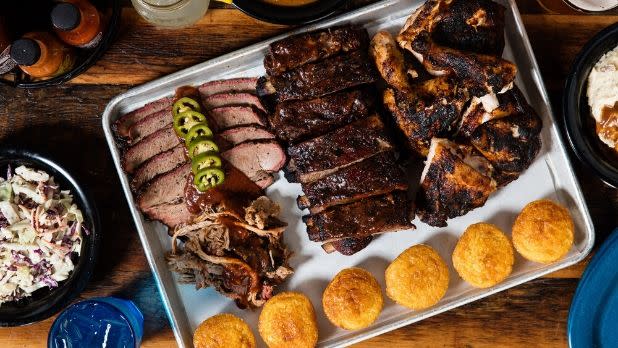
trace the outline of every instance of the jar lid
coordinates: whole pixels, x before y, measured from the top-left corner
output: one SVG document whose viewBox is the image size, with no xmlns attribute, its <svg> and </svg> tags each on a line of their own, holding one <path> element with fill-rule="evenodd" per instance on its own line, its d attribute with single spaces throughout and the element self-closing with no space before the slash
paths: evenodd
<svg viewBox="0 0 618 348">
<path fill-rule="evenodd" d="M 37 42 L 34 40 L 26 38 L 22 38 L 17 40 L 12 43 L 10 50 L 10 56 L 17 64 L 25 66 L 30 66 L 35 64 L 39 59 L 41 54 L 41 50 Z"/>
<path fill-rule="evenodd" d="M 58 4 L 52 9 L 51 14 L 51 20 L 53 27 L 59 30 L 65 31 L 69 31 L 75 29 L 79 24 L 81 19 L 81 15 L 78 7 L 71 3 L 62 2 Z"/>
</svg>

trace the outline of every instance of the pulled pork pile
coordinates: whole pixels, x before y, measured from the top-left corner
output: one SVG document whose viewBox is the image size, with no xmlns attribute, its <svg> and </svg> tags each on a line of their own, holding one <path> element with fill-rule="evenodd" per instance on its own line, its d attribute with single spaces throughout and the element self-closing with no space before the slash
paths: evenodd
<svg viewBox="0 0 618 348">
<path fill-rule="evenodd" d="M 288 265 L 289 254 L 281 238 L 287 225 L 276 218 L 281 208 L 264 195 L 254 201 L 246 208 L 244 216 L 220 207 L 204 212 L 189 223 L 179 225 L 175 228 L 172 243 L 172 251 L 166 256 L 171 269 L 181 275 L 180 281 L 184 283 L 195 283 L 198 289 L 212 286 L 222 294 L 234 300 L 240 308 L 253 308 L 262 306 L 273 294 L 274 288 L 294 272 Z"/>
</svg>

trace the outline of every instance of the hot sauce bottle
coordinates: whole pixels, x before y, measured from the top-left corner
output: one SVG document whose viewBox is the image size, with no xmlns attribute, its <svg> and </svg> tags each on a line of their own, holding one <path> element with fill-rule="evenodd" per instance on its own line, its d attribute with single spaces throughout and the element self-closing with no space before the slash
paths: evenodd
<svg viewBox="0 0 618 348">
<path fill-rule="evenodd" d="M 64 73 L 71 69 L 74 63 L 74 58 L 70 48 L 65 45 L 52 34 L 44 32 L 32 32 L 25 35 L 20 39 L 13 42 L 10 49 L 10 56 L 19 66 L 25 73 L 35 78 L 53 77 Z"/>
<path fill-rule="evenodd" d="M 50 14 L 52 24 L 59 38 L 66 43 L 72 46 L 83 48 L 91 48 L 97 45 L 100 41 L 103 35 L 103 23 L 100 13 L 92 4 L 85 0 L 67 0 L 55 5 Z"/>
</svg>

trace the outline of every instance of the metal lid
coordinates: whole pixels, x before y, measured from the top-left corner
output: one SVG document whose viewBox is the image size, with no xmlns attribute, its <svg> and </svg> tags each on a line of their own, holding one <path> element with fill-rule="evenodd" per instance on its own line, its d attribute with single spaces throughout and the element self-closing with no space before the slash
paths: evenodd
<svg viewBox="0 0 618 348">
<path fill-rule="evenodd" d="M 10 50 L 10 56 L 17 64 L 25 66 L 30 66 L 35 64 L 39 59 L 41 54 L 41 50 L 38 43 L 35 40 L 24 38 L 16 40 L 12 44 Z"/>
<path fill-rule="evenodd" d="M 75 29 L 79 24 L 81 19 L 81 15 L 78 7 L 71 3 L 62 2 L 58 4 L 52 9 L 51 14 L 51 20 L 52 24 L 56 29 L 64 31 L 69 31 Z"/>
</svg>

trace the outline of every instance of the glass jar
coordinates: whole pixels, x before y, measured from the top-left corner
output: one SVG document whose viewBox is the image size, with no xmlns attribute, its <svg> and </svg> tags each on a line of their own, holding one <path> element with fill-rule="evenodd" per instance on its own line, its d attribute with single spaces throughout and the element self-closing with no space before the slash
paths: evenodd
<svg viewBox="0 0 618 348">
<path fill-rule="evenodd" d="M 133 5 L 138 13 L 145 19 L 151 23 L 159 26 L 170 27 L 183 27 L 193 24 L 203 17 L 208 8 L 210 0 L 131 0 Z"/>
</svg>

